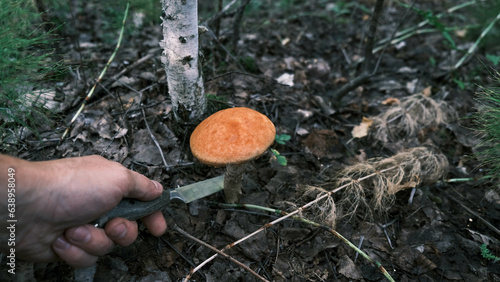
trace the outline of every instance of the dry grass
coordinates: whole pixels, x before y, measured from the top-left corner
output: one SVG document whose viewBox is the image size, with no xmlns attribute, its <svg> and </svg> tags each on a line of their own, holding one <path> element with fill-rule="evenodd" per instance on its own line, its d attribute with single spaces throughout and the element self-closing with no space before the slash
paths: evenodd
<svg viewBox="0 0 500 282">
<path fill-rule="evenodd" d="M 372 134 L 374 138 L 385 144 L 389 142 L 393 142 L 411 137 L 415 137 L 420 130 L 437 126 L 446 122 L 456 119 L 457 115 L 451 107 L 443 101 L 437 102 L 433 99 L 422 94 L 415 94 L 401 100 L 401 103 L 395 104 L 386 111 L 377 116 L 372 118 L 373 120 Z"/>
</svg>

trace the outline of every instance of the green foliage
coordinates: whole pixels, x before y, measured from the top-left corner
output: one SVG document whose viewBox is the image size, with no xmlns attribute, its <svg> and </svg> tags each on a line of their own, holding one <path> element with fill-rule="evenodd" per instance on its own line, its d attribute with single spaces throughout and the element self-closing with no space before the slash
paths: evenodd
<svg viewBox="0 0 500 282">
<path fill-rule="evenodd" d="M 287 165 L 287 161 L 286 157 L 285 157 L 281 155 L 280 154 L 277 150 L 273 149 L 271 149 L 272 153 L 273 153 L 277 160 L 280 165 L 285 166 Z"/>
<path fill-rule="evenodd" d="M 69 15 L 73 15 L 75 18 L 80 19 L 85 22 L 78 25 L 90 28 L 90 33 L 98 37 L 91 40 L 103 42 L 106 45 L 114 45 L 118 36 L 117 32 L 121 29 L 123 17 L 123 12 L 127 4 L 130 3 L 129 14 L 125 28 L 124 35 L 125 39 L 138 34 L 143 26 L 160 25 L 161 21 L 161 5 L 160 0 L 107 0 L 75 1 L 69 6 L 67 2 L 58 0 L 46 0 L 45 7 L 50 11 L 51 19 L 57 25 L 62 25 L 66 33 L 74 33 L 73 21 Z"/>
<path fill-rule="evenodd" d="M 221 110 L 226 109 L 229 107 L 225 98 L 217 95 L 215 94 L 210 94 L 210 93 L 206 95 L 208 103 L 207 106 L 208 108 L 207 113 L 211 114 Z"/>
<path fill-rule="evenodd" d="M 484 29 L 498 14 L 500 10 L 500 1 L 496 0 L 488 0 L 486 1 L 479 1 L 470 7 L 469 12 L 470 12 L 469 21 L 473 21 L 476 25 L 471 27 L 470 32 L 467 33 L 468 37 L 472 39 L 480 36 Z M 494 25 L 481 42 L 480 47 L 485 49 L 496 48 L 500 39 L 500 29 L 498 25 Z"/>
<path fill-rule="evenodd" d="M 465 88 L 465 84 L 462 80 L 455 78 L 453 80 L 458 87 L 462 90 L 466 89 Z"/>
<path fill-rule="evenodd" d="M 281 144 L 285 144 L 285 141 L 289 141 L 291 138 L 291 136 L 286 134 L 282 134 L 280 135 L 276 135 L 275 138 L 276 143 Z"/>
<path fill-rule="evenodd" d="M 491 61 L 494 66 L 497 66 L 498 65 L 500 60 L 500 56 L 490 54 L 486 54 L 486 58 L 490 61 Z"/>
<path fill-rule="evenodd" d="M 424 11 L 419 9 L 415 7 L 413 7 L 421 17 L 428 21 L 428 23 L 432 25 L 441 32 L 448 46 L 452 49 L 456 49 L 456 45 L 452 37 L 449 32 L 449 30 L 446 26 L 440 19 L 439 17 L 435 16 L 433 12 L 431 11 Z"/>
<path fill-rule="evenodd" d="M 481 87 L 482 91 L 478 95 L 478 99 L 482 104 L 476 116 L 477 124 L 482 135 L 482 140 L 478 147 L 478 151 L 477 155 L 484 160 L 485 165 L 490 167 L 489 177 L 496 178 L 500 177 L 500 142 L 497 141 L 500 140 L 500 87 L 489 87 L 491 88 Z M 497 72 L 495 79 L 500 83 L 500 73 Z"/>
<path fill-rule="evenodd" d="M 492 260 L 496 263 L 498 261 L 500 261 L 500 257 L 494 256 L 496 255 L 491 254 L 490 250 L 488 249 L 486 244 L 482 244 L 481 249 L 481 253 L 482 257 L 488 260 Z"/>
<path fill-rule="evenodd" d="M 57 64 L 51 61 L 51 54 L 48 50 L 50 42 L 50 37 L 40 25 L 40 18 L 31 1 L 13 1 L 0 1 L 0 43 L 0 143 L 5 144 L 5 139 L 17 138 L 17 129 L 21 126 L 27 127 L 36 133 L 36 126 L 48 123 L 47 112 L 40 103 L 39 97 L 27 94 L 41 81 L 46 80 L 48 75 L 58 71 Z"/>
<path fill-rule="evenodd" d="M 431 56 L 429 59 L 430 64 L 434 67 L 436 66 L 436 59 L 435 58 Z"/>
<path fill-rule="evenodd" d="M 259 69 L 255 60 L 255 59 L 249 56 L 243 56 L 245 57 L 240 57 L 238 60 L 241 66 L 247 71 L 251 73 L 259 73 Z"/>
<path fill-rule="evenodd" d="M 273 149 L 271 149 L 272 153 L 273 153 L 277 160 L 280 165 L 285 166 L 287 165 L 287 161 L 286 157 L 282 156 L 277 150 Z M 277 134 L 275 137 L 275 139 L 276 143 L 284 145 L 287 140 L 288 142 L 291 138 L 291 136 L 287 134 L 280 134 L 282 135 Z"/>
</svg>

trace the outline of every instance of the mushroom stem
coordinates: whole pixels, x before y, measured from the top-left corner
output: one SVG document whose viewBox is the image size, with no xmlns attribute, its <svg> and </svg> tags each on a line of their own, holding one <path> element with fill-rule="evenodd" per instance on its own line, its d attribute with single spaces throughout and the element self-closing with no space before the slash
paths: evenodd
<svg viewBox="0 0 500 282">
<path fill-rule="evenodd" d="M 224 180 L 224 191 L 226 202 L 231 204 L 239 202 L 239 200 L 242 194 L 242 182 L 245 163 L 240 164 L 227 164 L 226 168 Z"/>
</svg>

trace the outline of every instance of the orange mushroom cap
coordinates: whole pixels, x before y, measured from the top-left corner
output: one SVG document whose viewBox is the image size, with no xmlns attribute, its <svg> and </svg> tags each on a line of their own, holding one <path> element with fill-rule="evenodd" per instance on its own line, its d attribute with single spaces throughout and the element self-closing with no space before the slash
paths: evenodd
<svg viewBox="0 0 500 282">
<path fill-rule="evenodd" d="M 241 107 L 237 107 L 218 111 L 201 122 L 194 130 L 190 138 L 190 145 L 193 155 L 201 162 L 208 165 L 216 166 L 223 166 L 227 164 L 239 164 L 258 157 L 272 144 L 275 138 L 276 132 L 274 124 L 264 115 L 252 109 Z"/>
</svg>

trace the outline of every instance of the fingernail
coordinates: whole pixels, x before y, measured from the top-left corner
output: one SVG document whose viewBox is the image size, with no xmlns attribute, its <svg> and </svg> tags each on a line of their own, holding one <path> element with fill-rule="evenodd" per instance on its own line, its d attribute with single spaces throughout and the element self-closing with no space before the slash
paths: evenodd
<svg viewBox="0 0 500 282">
<path fill-rule="evenodd" d="M 163 189 L 162 185 L 158 182 L 154 180 L 151 180 L 155 186 L 156 190 L 163 190 Z"/>
<path fill-rule="evenodd" d="M 53 244 L 53 247 L 61 250 L 65 250 L 70 246 L 68 242 L 61 236 L 59 236 Z"/>
<path fill-rule="evenodd" d="M 87 227 L 83 226 L 81 226 L 77 228 L 73 230 L 73 231 L 69 236 L 70 241 L 72 241 L 76 243 L 86 243 L 91 240 L 90 239 L 91 235 L 90 232 Z"/>
<path fill-rule="evenodd" d="M 124 223 L 121 223 L 112 230 L 109 234 L 109 235 L 115 239 L 119 239 L 125 236 L 127 232 L 127 231 L 126 227 Z"/>
</svg>

